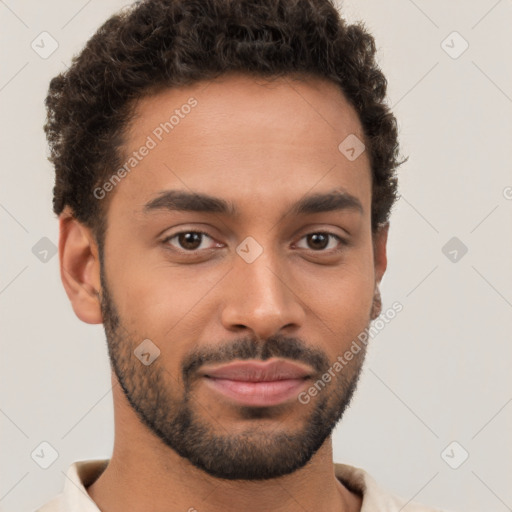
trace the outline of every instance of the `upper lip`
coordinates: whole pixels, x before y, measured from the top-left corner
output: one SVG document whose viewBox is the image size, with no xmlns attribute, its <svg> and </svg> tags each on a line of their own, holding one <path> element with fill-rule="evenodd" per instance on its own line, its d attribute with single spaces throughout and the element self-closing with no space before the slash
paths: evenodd
<svg viewBox="0 0 512 512">
<path fill-rule="evenodd" d="M 238 381 L 257 382 L 272 381 L 290 379 L 300 379 L 310 377 L 312 373 L 310 368 L 301 364 L 283 360 L 275 360 L 264 362 L 242 362 L 238 361 L 225 365 L 213 367 L 206 367 L 202 369 L 201 373 L 207 377 L 221 378 Z"/>
</svg>

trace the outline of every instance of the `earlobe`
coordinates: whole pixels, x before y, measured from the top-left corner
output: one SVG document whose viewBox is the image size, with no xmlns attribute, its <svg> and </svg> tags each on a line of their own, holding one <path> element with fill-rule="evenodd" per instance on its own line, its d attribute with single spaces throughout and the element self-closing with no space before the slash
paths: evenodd
<svg viewBox="0 0 512 512">
<path fill-rule="evenodd" d="M 382 303 L 380 291 L 379 286 L 380 285 L 376 284 L 374 294 L 372 305 L 371 314 L 370 316 L 371 320 L 374 320 L 381 314 L 382 310 Z"/>
<path fill-rule="evenodd" d="M 92 234 L 91 230 L 76 220 L 67 209 L 59 216 L 59 254 L 61 279 L 76 315 L 84 322 L 92 324 L 102 323 L 102 319 L 99 294 L 100 288 L 100 265 L 97 245 Z"/>
</svg>

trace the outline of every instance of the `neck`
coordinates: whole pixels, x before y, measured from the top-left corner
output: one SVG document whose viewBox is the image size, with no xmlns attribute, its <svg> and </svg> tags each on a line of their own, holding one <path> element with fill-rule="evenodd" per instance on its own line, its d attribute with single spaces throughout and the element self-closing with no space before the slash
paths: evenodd
<svg viewBox="0 0 512 512">
<path fill-rule="evenodd" d="M 252 481 L 227 480 L 216 478 L 195 467 L 163 443 L 138 421 L 135 414 L 125 399 L 118 385 L 114 385 L 115 439 L 113 454 L 106 469 L 94 483 L 88 487 L 87 492 L 103 512 L 119 512 L 127 510 L 151 510 L 155 512 L 177 512 L 189 511 L 228 512 L 232 511 L 257 512 L 264 510 L 272 510 L 276 512 L 290 512 L 298 509 L 340 512 L 360 512 L 361 498 L 351 492 L 335 477 L 332 456 L 332 444 L 330 436 L 306 465 L 293 473 L 275 479 Z"/>
</svg>

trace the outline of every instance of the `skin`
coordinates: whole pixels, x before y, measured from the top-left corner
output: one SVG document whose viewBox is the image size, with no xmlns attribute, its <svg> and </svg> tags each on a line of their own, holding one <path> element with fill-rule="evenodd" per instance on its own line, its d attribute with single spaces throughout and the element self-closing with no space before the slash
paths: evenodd
<svg viewBox="0 0 512 512">
<path fill-rule="evenodd" d="M 127 155 L 140 147 L 155 128 L 193 95 L 199 104 L 110 192 L 102 283 L 98 248 L 91 230 L 75 220 L 67 208 L 60 217 L 60 256 L 62 281 L 77 317 L 90 324 L 104 323 L 112 356 L 126 357 L 123 368 L 133 372 L 131 383 L 143 384 L 142 373 L 149 370 L 133 356 L 133 349 L 147 337 L 162 351 L 151 367 L 163 377 L 164 390 L 178 402 L 183 396 L 182 362 L 194 349 L 215 351 L 247 337 L 259 348 L 274 335 L 296 340 L 331 365 L 380 312 L 378 286 L 386 269 L 387 224 L 374 234 L 371 228 L 371 171 L 367 152 L 350 162 L 337 148 L 350 133 L 364 139 L 359 118 L 335 84 L 314 77 L 301 82 L 287 77 L 271 83 L 233 73 L 211 82 L 164 91 L 141 99 L 124 143 Z M 233 480 L 214 477 L 180 456 L 140 420 L 112 370 L 115 423 L 115 442 L 111 462 L 87 491 L 103 512 L 127 510 L 178 511 L 260 511 L 325 510 L 353 512 L 361 509 L 361 498 L 334 477 L 331 434 L 311 457 L 309 463 L 285 475 L 265 480 Z M 255 447 L 281 433 L 296 434 L 307 429 L 317 402 L 324 399 L 332 411 L 339 407 L 348 381 L 356 379 L 364 359 L 364 351 L 306 406 L 294 399 L 256 418 L 203 384 L 200 378 L 194 379 L 190 394 L 193 413 L 212 433 L 238 439 L 235 435 L 249 431 Z M 202 192 L 233 202 L 239 210 L 238 218 L 216 213 L 166 211 L 162 209 L 144 213 L 144 205 L 168 189 Z M 335 189 L 345 191 L 361 201 L 362 213 L 354 209 L 290 216 L 291 205 L 307 194 L 329 192 Z M 165 241 L 172 234 L 201 230 L 208 233 L 193 257 L 184 258 L 178 237 Z M 263 248 L 263 253 L 249 265 L 235 250 L 248 235 Z M 106 282 L 109 296 L 122 323 L 116 333 L 105 317 Z M 348 240 L 346 247 L 329 238 L 322 249 L 305 235 L 328 232 Z"/>
</svg>

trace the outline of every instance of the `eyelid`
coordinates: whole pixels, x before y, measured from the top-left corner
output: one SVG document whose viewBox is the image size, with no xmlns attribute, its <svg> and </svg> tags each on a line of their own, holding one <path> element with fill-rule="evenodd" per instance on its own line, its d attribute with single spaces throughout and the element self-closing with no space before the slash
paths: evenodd
<svg viewBox="0 0 512 512">
<path fill-rule="evenodd" d="M 184 250 L 167 243 L 172 239 L 181 234 L 190 233 L 194 233 L 203 235 L 215 241 L 215 238 L 207 232 L 197 228 L 193 228 L 191 229 L 183 229 L 165 236 L 161 243 L 171 246 L 171 250 L 175 251 L 181 254 L 192 256 L 207 251 L 214 249 L 216 247 L 212 247 L 205 249 Z M 299 237 L 299 242 L 308 236 L 314 234 L 323 234 L 332 237 L 337 240 L 340 246 L 346 247 L 350 242 L 340 235 L 329 230 L 320 228 L 316 229 L 313 228 Z M 314 254 L 329 254 L 338 252 L 342 249 L 338 246 L 337 248 L 326 250 L 302 249 L 311 252 Z M 217 246 L 221 243 L 215 242 Z"/>
<path fill-rule="evenodd" d="M 215 239 L 208 232 L 198 229 L 183 229 L 183 230 L 170 234 L 164 237 L 162 241 L 163 244 L 167 244 L 170 240 L 176 237 L 181 234 L 190 233 L 194 233 L 204 235 L 213 240 Z M 172 246 L 173 249 L 179 252 L 187 254 L 196 254 L 199 252 L 208 250 L 210 249 L 205 249 L 199 250 L 201 249 L 189 250 L 189 251 Z"/>
<path fill-rule="evenodd" d="M 332 237 L 337 240 L 339 245 L 337 248 L 326 250 L 324 249 L 315 251 L 314 249 L 303 249 L 308 250 L 314 254 L 329 254 L 337 252 L 341 250 L 340 246 L 346 247 L 350 243 L 344 238 L 338 234 L 330 231 L 324 230 L 317 230 L 315 231 L 311 231 L 303 235 L 299 239 L 300 242 L 302 240 L 306 237 L 312 234 L 321 234 L 326 235 Z"/>
</svg>

